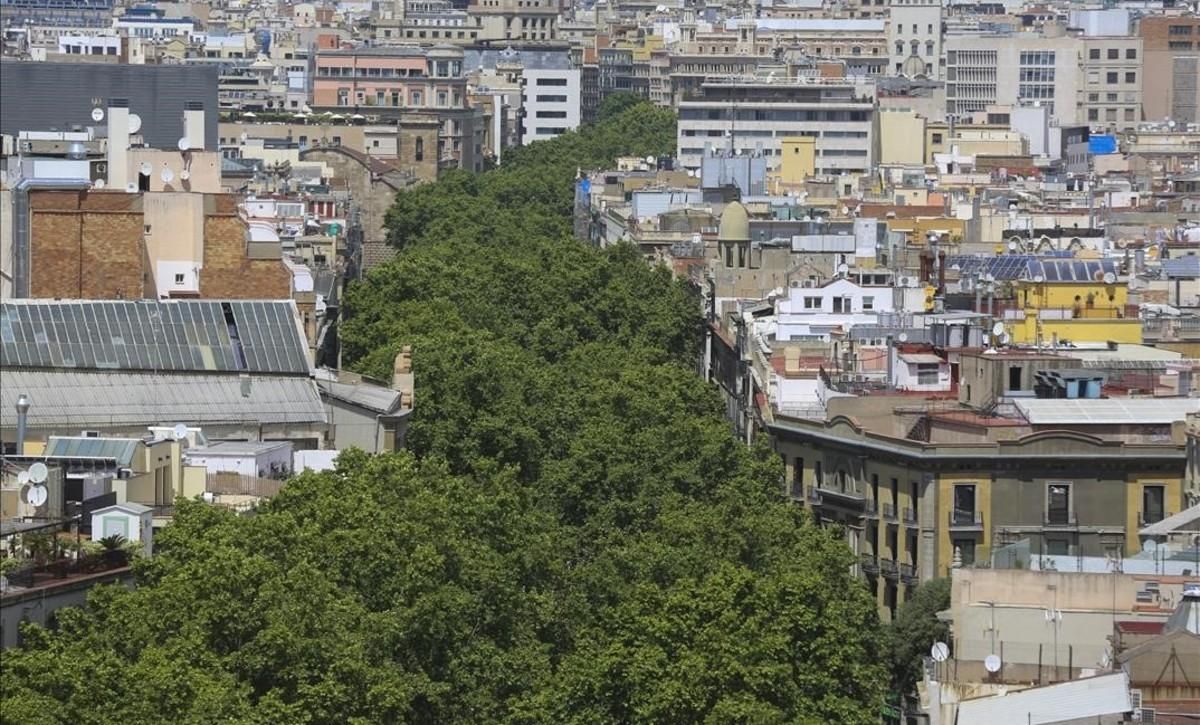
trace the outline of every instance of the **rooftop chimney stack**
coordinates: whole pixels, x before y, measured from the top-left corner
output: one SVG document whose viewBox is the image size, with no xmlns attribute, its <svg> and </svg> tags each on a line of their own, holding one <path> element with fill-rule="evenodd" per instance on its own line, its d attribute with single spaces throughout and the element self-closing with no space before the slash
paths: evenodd
<svg viewBox="0 0 1200 725">
<path fill-rule="evenodd" d="M 184 137 L 187 141 L 188 151 L 200 151 L 204 149 L 205 131 L 205 115 L 203 102 L 197 101 L 186 101 L 184 108 Z"/>
<path fill-rule="evenodd" d="M 108 124 L 107 158 L 108 174 L 108 187 L 117 190 L 123 190 L 128 182 L 129 118 L 128 99 L 111 97 L 107 114 Z"/>
</svg>

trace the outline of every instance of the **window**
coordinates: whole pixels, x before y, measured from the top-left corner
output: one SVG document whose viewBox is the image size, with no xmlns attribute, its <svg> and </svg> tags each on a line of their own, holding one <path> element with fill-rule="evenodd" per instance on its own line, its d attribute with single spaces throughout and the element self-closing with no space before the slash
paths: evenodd
<svg viewBox="0 0 1200 725">
<path fill-rule="evenodd" d="M 1131 108 L 1124 108 L 1124 120 L 1127 122 L 1132 122 L 1136 120 L 1136 116 L 1135 109 Z"/>
<path fill-rule="evenodd" d="M 793 498 L 800 498 L 803 494 L 803 483 L 804 461 L 802 457 L 794 458 L 790 493 Z"/>
<path fill-rule="evenodd" d="M 569 98 L 565 95 L 556 95 L 540 94 L 536 96 L 536 101 L 540 103 L 566 103 Z"/>
<path fill-rule="evenodd" d="M 1117 109 L 1113 108 L 1105 109 L 1105 120 L 1111 122 L 1117 120 Z"/>
<path fill-rule="evenodd" d="M 1087 114 L 1087 121 L 1099 121 L 1099 114 L 1098 109 L 1088 109 Z"/>
<path fill-rule="evenodd" d="M 850 298 L 836 297 L 833 300 L 833 313 L 849 313 L 852 311 Z"/>
<path fill-rule="evenodd" d="M 939 378 L 939 365 L 935 363 L 921 363 L 917 365 L 918 384 L 923 385 L 937 385 Z"/>
<path fill-rule="evenodd" d="M 185 279 L 185 275 L 181 273 L 176 273 L 174 276 L 174 280 L 176 285 L 180 285 L 184 284 Z"/>
<path fill-rule="evenodd" d="M 1192 50 L 1192 43 L 1189 41 L 1170 41 L 1168 44 L 1170 50 Z"/>
<path fill-rule="evenodd" d="M 1019 366 L 1010 366 L 1008 378 L 1008 390 L 1022 390 L 1022 368 Z"/>
<path fill-rule="evenodd" d="M 1088 102 L 1094 103 L 1099 101 L 1099 93 L 1088 93 Z"/>
<path fill-rule="evenodd" d="M 1100 49 L 1094 48 L 1089 50 L 1089 59 L 1094 60 L 1100 60 Z"/>
<path fill-rule="evenodd" d="M 864 296 L 862 299 L 862 307 L 863 311 L 872 311 L 874 308 L 874 296 Z"/>
<path fill-rule="evenodd" d="M 931 142 L 934 144 L 943 144 L 943 134 L 934 132 L 931 136 Z"/>
<path fill-rule="evenodd" d="M 1071 518 L 1070 483 L 1049 483 L 1047 487 L 1046 520 L 1048 524 L 1059 525 L 1070 524 Z"/>
<path fill-rule="evenodd" d="M 536 112 L 536 118 L 563 119 L 567 117 L 567 111 L 542 111 L 540 110 Z"/>
<path fill-rule="evenodd" d="M 1159 522 L 1165 517 L 1164 505 L 1165 497 L 1165 490 L 1163 485 L 1148 485 L 1143 487 L 1142 519 L 1139 525 L 1144 526 Z"/>
<path fill-rule="evenodd" d="M 1168 34 L 1173 36 L 1186 35 L 1192 35 L 1192 27 L 1189 25 L 1171 25 L 1169 28 Z"/>
<path fill-rule="evenodd" d="M 955 484 L 953 495 L 952 523 L 957 524 L 974 524 L 976 519 L 976 486 L 972 484 Z"/>
<path fill-rule="evenodd" d="M 1070 543 L 1068 539 L 1062 538 L 1046 538 L 1046 554 L 1053 556 L 1066 556 L 1070 554 Z"/>
<path fill-rule="evenodd" d="M 1115 72 L 1108 72 L 1106 75 L 1106 82 L 1109 84 L 1114 84 L 1118 83 L 1119 79 L 1119 73 Z"/>
<path fill-rule="evenodd" d="M 818 310 L 822 309 L 822 300 L 820 297 L 810 296 L 806 296 L 804 299 L 804 309 L 809 310 L 815 309 Z"/>
<path fill-rule="evenodd" d="M 1119 49 L 1115 48 L 1108 48 L 1107 51 L 1107 58 L 1110 60 L 1115 60 L 1119 59 Z"/>
<path fill-rule="evenodd" d="M 1125 83 L 1132 84 L 1136 83 L 1136 72 L 1125 72 Z"/>
<path fill-rule="evenodd" d="M 820 488 L 823 484 L 823 473 L 822 464 L 819 460 L 814 462 L 814 483 Z"/>
<path fill-rule="evenodd" d="M 536 86 L 567 86 L 567 79 L 563 78 L 536 78 Z"/>
<path fill-rule="evenodd" d="M 954 539 L 952 542 L 954 555 L 961 558 L 962 566 L 972 566 L 975 562 L 975 557 L 976 553 L 975 549 L 976 545 L 974 539 Z"/>
<path fill-rule="evenodd" d="M 420 137 L 416 137 L 414 145 L 414 155 L 415 161 L 422 162 L 424 155 L 424 139 Z"/>
<path fill-rule="evenodd" d="M 1134 48 L 1126 49 L 1125 58 L 1129 60 L 1133 60 L 1137 58 L 1137 50 Z"/>
</svg>

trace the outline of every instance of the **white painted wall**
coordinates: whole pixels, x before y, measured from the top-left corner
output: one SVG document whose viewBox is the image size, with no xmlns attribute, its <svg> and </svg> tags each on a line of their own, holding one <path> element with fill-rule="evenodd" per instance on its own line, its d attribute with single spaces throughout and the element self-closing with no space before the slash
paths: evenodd
<svg viewBox="0 0 1200 725">
<path fill-rule="evenodd" d="M 522 98 L 525 115 L 522 121 L 522 144 L 554 138 L 564 131 L 578 128 L 580 121 L 580 71 L 576 69 L 525 69 L 522 74 L 525 81 Z M 549 85 L 563 81 L 566 85 Z M 562 131 L 548 131 L 544 129 L 562 129 Z"/>
</svg>

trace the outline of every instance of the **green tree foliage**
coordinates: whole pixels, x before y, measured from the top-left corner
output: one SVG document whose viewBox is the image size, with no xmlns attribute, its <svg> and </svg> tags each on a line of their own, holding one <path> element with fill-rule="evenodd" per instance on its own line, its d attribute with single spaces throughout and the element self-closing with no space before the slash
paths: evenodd
<svg viewBox="0 0 1200 725">
<path fill-rule="evenodd" d="M 629 109 L 644 102 L 644 98 L 636 93 L 627 91 L 619 91 L 606 95 L 601 102 L 597 114 L 597 120 L 602 123 L 619 116 Z"/>
<path fill-rule="evenodd" d="M 951 602 L 950 578 L 929 580 L 918 587 L 911 598 L 900 607 L 896 619 L 884 630 L 893 690 L 902 694 L 913 692 L 922 675 L 923 658 L 927 656 L 933 643 L 937 641 L 948 641 L 950 625 L 937 619 L 937 613 L 949 609 Z"/>
<path fill-rule="evenodd" d="M 344 332 L 346 357 L 362 372 L 386 378 L 400 346 L 413 345 L 417 403 L 409 429 L 410 451 L 377 457 L 346 451 L 333 472 L 300 475 L 252 517 L 240 517 L 193 502 L 182 506 L 157 543 L 155 558 L 136 560 L 137 589 L 98 588 L 87 610 L 63 614 L 57 634 L 30 628 L 27 647 L 4 657 L 0 721 L 338 723 L 874 722 L 884 679 L 874 602 L 850 572 L 855 559 L 833 530 L 816 527 L 779 495 L 780 463 L 765 446 L 745 447 L 731 434 L 715 392 L 694 374 L 700 311 L 693 293 L 629 246 L 596 250 L 569 239 L 574 165 L 603 166 L 620 154 L 646 155 L 674 144 L 671 115 L 643 104 L 578 133 L 516 151 L 496 170 L 477 176 L 457 174 L 399 196 L 388 223 L 402 254 L 349 291 Z"/>
</svg>

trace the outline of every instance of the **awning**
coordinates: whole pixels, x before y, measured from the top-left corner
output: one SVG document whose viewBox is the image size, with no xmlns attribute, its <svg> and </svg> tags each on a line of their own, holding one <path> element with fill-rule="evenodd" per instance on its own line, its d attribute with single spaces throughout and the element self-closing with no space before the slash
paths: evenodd
<svg viewBox="0 0 1200 725">
<path fill-rule="evenodd" d="M 931 353 L 908 353 L 899 355 L 900 359 L 906 363 L 913 364 L 945 364 L 944 360 L 936 355 Z"/>
</svg>

